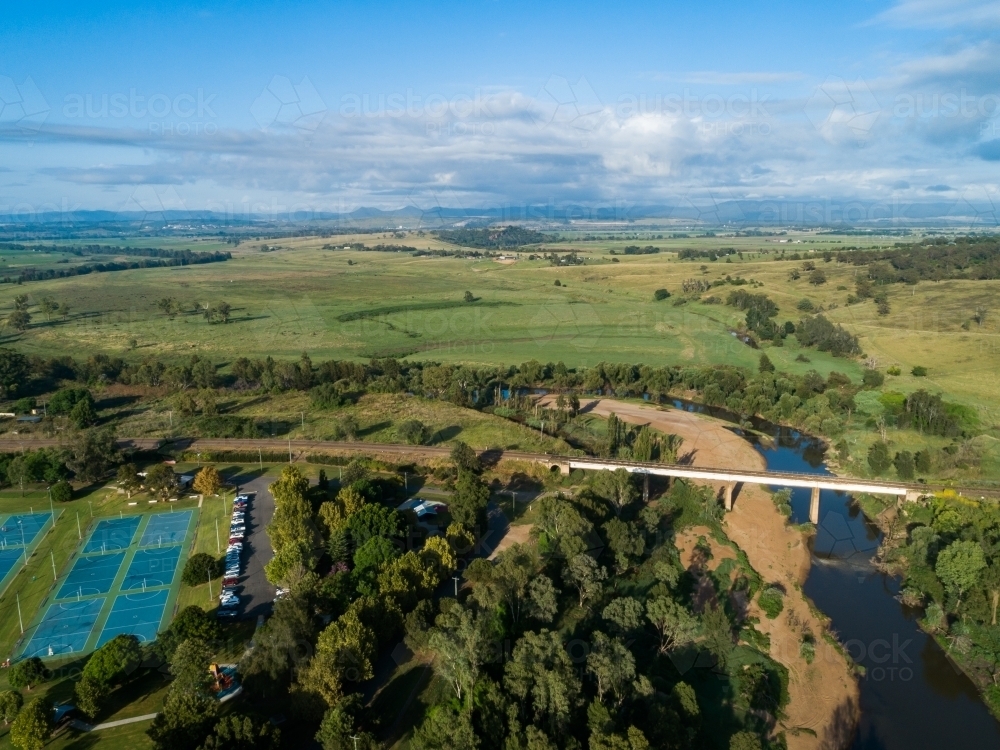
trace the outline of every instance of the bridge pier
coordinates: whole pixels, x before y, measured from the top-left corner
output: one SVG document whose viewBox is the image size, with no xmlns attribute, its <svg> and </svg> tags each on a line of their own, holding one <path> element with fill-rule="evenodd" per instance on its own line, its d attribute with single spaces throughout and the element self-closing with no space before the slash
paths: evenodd
<svg viewBox="0 0 1000 750">
<path fill-rule="evenodd" d="M 820 489 L 819 487 L 812 487 L 809 515 L 809 519 L 812 524 L 818 525 L 819 521 L 819 511 Z"/>
<path fill-rule="evenodd" d="M 724 491 L 725 509 L 727 512 L 732 511 L 733 505 L 733 494 L 736 482 L 730 482 L 725 485 Z"/>
</svg>

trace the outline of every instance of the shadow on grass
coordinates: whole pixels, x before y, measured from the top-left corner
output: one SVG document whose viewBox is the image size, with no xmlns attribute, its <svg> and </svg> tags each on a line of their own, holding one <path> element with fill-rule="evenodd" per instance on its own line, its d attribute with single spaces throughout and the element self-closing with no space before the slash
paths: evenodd
<svg viewBox="0 0 1000 750">
<path fill-rule="evenodd" d="M 441 429 L 434 433 L 428 442 L 429 445 L 434 445 L 446 442 L 458 436 L 462 431 L 462 427 L 457 425 L 453 425 Z"/>
<path fill-rule="evenodd" d="M 357 431 L 357 435 L 360 437 L 368 436 L 379 432 L 392 426 L 393 422 L 388 420 L 386 421 L 378 422 Z"/>
</svg>

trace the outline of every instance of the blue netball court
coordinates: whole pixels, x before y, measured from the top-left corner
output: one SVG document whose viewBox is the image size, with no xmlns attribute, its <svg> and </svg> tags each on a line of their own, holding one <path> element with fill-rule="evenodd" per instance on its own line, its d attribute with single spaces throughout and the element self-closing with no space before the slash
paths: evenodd
<svg viewBox="0 0 1000 750">
<path fill-rule="evenodd" d="M 105 603 L 104 597 L 90 599 L 52 604 L 45 614 L 22 653 L 22 657 L 34 657 L 61 656 L 83 652 Z"/>
<path fill-rule="evenodd" d="M 141 549 L 135 552 L 125 578 L 121 586 L 122 591 L 172 585 L 182 550 L 180 545 L 169 547 L 163 548 Z"/>
<path fill-rule="evenodd" d="M 151 517 L 145 528 L 139 543 L 139 547 L 162 546 L 181 543 L 185 539 L 193 512 L 192 510 L 179 512 L 159 514 Z"/>
<path fill-rule="evenodd" d="M 44 535 L 43 531 L 47 528 L 52 518 L 52 514 L 48 512 L 10 515 L 0 515 L 0 595 L 4 592 L 17 571 L 30 557 L 34 548 Z"/>
<path fill-rule="evenodd" d="M 58 599 L 73 598 L 79 598 L 96 594 L 107 594 L 111 589 L 119 569 L 127 554 L 124 552 L 102 555 L 82 556 L 77 559 L 69 575 L 66 579 L 57 596 Z"/>
<path fill-rule="evenodd" d="M 143 516 L 128 516 L 120 518 L 102 519 L 91 534 L 83 550 L 83 554 L 121 550 L 129 547 L 142 520 Z"/>
<path fill-rule="evenodd" d="M 149 642 L 155 640 L 168 598 L 169 591 L 165 588 L 156 591 L 121 594 L 116 597 L 110 614 L 103 628 L 96 646 L 98 648 L 116 636 L 122 634 L 128 634 L 136 636 L 140 642 Z"/>
<path fill-rule="evenodd" d="M 48 512 L 12 515 L 0 518 L 0 549 L 5 549 L 13 547 L 30 547 L 39 533 L 51 519 L 52 514 Z"/>
</svg>

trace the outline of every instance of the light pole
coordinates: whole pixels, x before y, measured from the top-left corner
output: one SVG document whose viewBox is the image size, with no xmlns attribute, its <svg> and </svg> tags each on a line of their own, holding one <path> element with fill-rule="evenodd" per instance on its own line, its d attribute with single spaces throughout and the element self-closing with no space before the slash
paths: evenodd
<svg viewBox="0 0 1000 750">
<path fill-rule="evenodd" d="M 82 534 L 79 517 L 79 513 L 77 510 L 76 517 L 78 529 L 78 539 L 82 541 Z"/>
<path fill-rule="evenodd" d="M 52 567 L 53 571 L 54 581 L 58 580 L 54 558 L 54 552 L 50 549 L 50 555 Z"/>
<path fill-rule="evenodd" d="M 454 576 L 452 580 L 455 582 L 455 595 L 457 599 L 458 593 L 458 586 L 460 579 L 461 578 L 455 577 Z"/>
<path fill-rule="evenodd" d="M 360 738 L 359 736 L 353 736 L 352 734 L 351 738 L 353 739 L 354 743 L 355 750 L 357 750 L 357 743 Z"/>
<path fill-rule="evenodd" d="M 21 634 L 23 635 L 24 632 L 23 623 L 19 601 L 19 591 L 16 594 L 19 623 Z"/>
<path fill-rule="evenodd" d="M 218 518 L 215 521 L 215 528 L 217 540 L 217 554 L 221 554 L 221 546 L 219 534 Z"/>
</svg>

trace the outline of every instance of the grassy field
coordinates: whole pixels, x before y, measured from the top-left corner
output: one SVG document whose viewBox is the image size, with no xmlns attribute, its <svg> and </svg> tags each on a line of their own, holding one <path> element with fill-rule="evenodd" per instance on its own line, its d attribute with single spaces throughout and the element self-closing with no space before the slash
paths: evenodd
<svg viewBox="0 0 1000 750">
<path fill-rule="evenodd" d="M 730 337 L 727 327 L 742 317 L 723 307 L 694 304 L 676 308 L 669 300 L 654 304 L 651 292 L 663 286 L 677 293 L 684 278 L 718 279 L 728 274 L 757 279 L 782 304 L 785 315 L 797 319 L 793 303 L 806 294 L 824 304 L 840 282 L 851 283 L 852 269 L 840 269 L 818 295 L 804 280 L 789 284 L 786 275 L 795 262 L 776 262 L 754 252 L 768 244 L 762 239 L 736 238 L 748 247 L 745 261 L 723 262 L 677 261 L 674 254 L 622 257 L 614 264 L 607 250 L 627 242 L 557 243 L 554 250 L 578 249 L 587 259 L 586 266 L 554 267 L 542 259 L 506 264 L 484 259 L 414 258 L 406 254 L 321 250 L 329 240 L 298 238 L 281 241 L 281 251 L 262 253 L 255 244 L 241 244 L 230 263 L 118 272 L 0 287 L 0 312 L 11 305 L 14 294 L 28 292 L 34 300 L 48 295 L 74 309 L 68 320 L 47 321 L 38 314 L 26 334 L 7 337 L 28 352 L 86 355 L 96 352 L 123 354 L 133 338 L 139 345 L 133 355 L 203 353 L 225 362 L 239 356 L 296 357 L 305 349 L 314 359 L 395 355 L 450 361 L 504 363 L 537 359 L 577 366 L 608 360 L 665 364 L 688 361 L 755 363 L 757 354 Z M 155 302 L 166 295 L 190 305 L 228 301 L 235 309 L 224 333 L 193 313 L 168 317 L 157 310 Z M 414 236 L 395 241 L 422 247 L 442 247 L 439 241 Z M 479 303 L 460 304 L 466 289 L 481 299 Z M 815 362 L 817 369 L 835 366 L 819 355 Z M 366 235 L 358 238 L 372 244 L 381 240 Z M 709 247 L 708 240 L 682 242 Z M 730 246 L 737 240 L 710 241 Z"/>
<path fill-rule="evenodd" d="M 658 239 L 656 233 L 639 231 L 594 240 L 572 231 L 545 247 L 521 249 L 518 262 L 413 256 L 406 254 L 323 250 L 324 244 L 393 243 L 432 249 L 451 247 L 428 234 L 411 232 L 400 238 L 388 234 L 250 241 L 233 248 L 234 260 L 218 264 L 118 272 L 0 287 L 0 316 L 10 309 L 14 295 L 26 292 L 36 301 L 47 295 L 72 307 L 69 318 L 47 321 L 39 313 L 23 335 L 7 330 L 1 343 L 42 355 L 70 354 L 83 358 L 97 352 L 130 357 L 203 355 L 224 366 L 240 356 L 296 358 L 306 350 L 314 360 L 392 355 L 426 360 L 488 364 L 518 363 L 533 359 L 586 367 L 602 360 L 646 364 L 724 363 L 755 367 L 760 354 L 729 334 L 743 314 L 725 305 L 694 302 L 676 306 L 684 279 L 750 278 L 782 308 L 777 319 L 799 320 L 798 301 L 808 299 L 832 319 L 858 334 L 865 352 L 883 369 L 896 364 L 904 374 L 888 378 L 886 387 L 906 392 L 923 387 L 977 409 L 984 425 L 997 423 L 1000 383 L 992 374 L 1000 364 L 1000 330 L 992 313 L 981 326 L 969 321 L 977 307 L 1000 308 L 1000 281 L 947 281 L 888 286 L 891 314 L 879 317 L 872 301 L 847 306 L 847 296 L 854 291 L 856 268 L 822 260 L 822 251 L 850 245 L 892 245 L 896 238 L 862 238 L 799 232 L 780 237 L 709 237 Z M 764 349 L 780 370 L 795 372 L 839 370 L 858 380 L 861 363 L 801 349 L 791 336 L 783 347 Z M 322 415 L 308 415 L 301 425 L 301 396 L 240 407 L 243 413 L 280 414 L 304 436 L 324 437 L 331 423 Z M 230 324 L 211 324 L 191 311 L 170 317 L 158 311 L 155 302 L 168 295 L 188 306 L 228 301 L 235 309 Z M 811 252 L 829 280 L 819 287 L 789 276 L 803 262 L 777 259 L 781 253 Z M 732 247 L 744 254 L 717 260 L 679 260 L 672 250 Z M 546 260 L 527 260 L 529 252 L 578 250 L 585 265 L 554 267 Z M 217 249 L 215 238 L 137 240 L 132 244 Z M 611 256 L 629 244 L 655 244 L 665 251 L 655 255 Z M 153 435 L 164 427 L 145 412 L 128 425 Z M 373 411 L 367 427 L 381 425 L 383 407 L 363 400 L 358 412 Z M 915 364 L 930 368 L 925 379 L 908 375 Z M 655 303 L 652 292 L 662 287 L 674 297 Z M 723 299 L 733 287 L 724 284 L 709 293 Z M 391 438 L 391 427 L 372 430 L 381 439 Z M 472 291 L 478 302 L 462 303 L 464 291 Z M 262 245 L 281 249 L 262 253 Z"/>
</svg>

